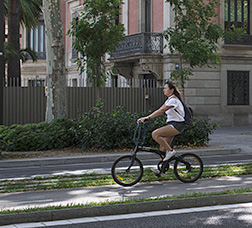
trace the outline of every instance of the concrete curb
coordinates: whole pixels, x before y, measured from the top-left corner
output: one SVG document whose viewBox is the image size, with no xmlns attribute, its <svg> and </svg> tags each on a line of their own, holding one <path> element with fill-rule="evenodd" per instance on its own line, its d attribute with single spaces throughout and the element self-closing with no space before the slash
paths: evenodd
<svg viewBox="0 0 252 228">
<path fill-rule="evenodd" d="M 0 214 L 0 225 L 6 225 L 23 223 L 62 220 L 77 218 L 101 216 L 134 213 L 138 213 L 150 211 L 154 211 L 167 210 L 187 208 L 208 206 L 221 205 L 241 203 L 252 202 L 252 193 L 243 193 L 241 194 L 221 195 L 213 196 L 199 197 L 182 199 L 168 200 L 153 201 L 149 202 L 145 202 L 126 204 L 119 204 L 102 206 L 86 207 L 77 208 L 69 209 L 63 209 L 34 212 L 19 213 L 9 214 Z"/>
<path fill-rule="evenodd" d="M 88 163 L 111 162 L 113 162 L 119 157 L 123 155 L 124 154 L 106 154 L 102 155 L 101 154 L 97 155 L 74 156 L 70 157 L 62 157 L 31 159 L 27 159 L 5 160 L 0 160 L 0 168 L 26 167 L 38 166 L 61 165 L 73 164 Z M 229 149 L 223 148 L 218 148 L 216 149 L 193 150 L 188 150 L 178 151 L 178 153 L 182 153 L 191 152 L 199 155 L 200 156 L 222 155 L 235 154 L 242 153 L 241 149 L 239 148 L 233 148 Z M 148 159 L 153 159 L 157 158 L 157 155 L 150 153 L 143 152 L 139 152 L 138 157 L 143 160 Z M 131 152 L 127 153 L 123 153 L 126 154 L 130 154 Z"/>
</svg>

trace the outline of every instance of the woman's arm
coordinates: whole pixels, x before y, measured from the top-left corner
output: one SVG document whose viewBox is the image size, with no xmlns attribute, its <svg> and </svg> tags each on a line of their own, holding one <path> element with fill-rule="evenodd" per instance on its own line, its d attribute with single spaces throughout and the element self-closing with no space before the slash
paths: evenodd
<svg viewBox="0 0 252 228">
<path fill-rule="evenodd" d="M 166 107 L 165 102 L 161 107 L 149 115 L 145 117 L 141 117 L 141 118 L 137 120 L 143 122 L 146 120 L 147 120 L 157 117 L 161 115 L 174 106 L 167 106 Z"/>
</svg>

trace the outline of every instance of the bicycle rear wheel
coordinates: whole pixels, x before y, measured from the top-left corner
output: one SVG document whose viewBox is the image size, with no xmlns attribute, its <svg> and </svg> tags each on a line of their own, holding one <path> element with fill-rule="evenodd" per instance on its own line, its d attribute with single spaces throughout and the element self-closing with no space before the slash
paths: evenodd
<svg viewBox="0 0 252 228">
<path fill-rule="evenodd" d="M 195 181 L 201 177 L 203 170 L 203 163 L 200 157 L 192 153 L 187 153 L 183 154 L 177 158 L 174 164 L 174 173 L 177 179 L 185 183 L 190 183 Z"/>
<path fill-rule="evenodd" d="M 125 155 L 127 156 L 123 156 L 117 159 L 114 163 L 111 170 L 114 181 L 118 184 L 124 186 L 131 186 L 135 184 L 140 181 L 143 175 L 143 166 L 141 161 L 137 158 L 136 157 L 133 164 L 130 168 L 130 165 L 132 160 L 132 156 L 130 155 Z"/>
</svg>

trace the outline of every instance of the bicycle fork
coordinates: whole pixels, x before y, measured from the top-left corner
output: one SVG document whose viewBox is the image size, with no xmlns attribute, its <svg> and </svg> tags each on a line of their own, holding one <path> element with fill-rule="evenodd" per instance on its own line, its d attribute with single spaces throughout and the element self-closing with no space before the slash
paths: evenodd
<svg viewBox="0 0 252 228">
<path fill-rule="evenodd" d="M 136 157 L 136 156 L 138 149 L 138 145 L 136 145 L 134 152 L 133 152 L 130 164 L 126 170 L 126 172 L 129 172 L 130 169 L 134 164 Z"/>
</svg>

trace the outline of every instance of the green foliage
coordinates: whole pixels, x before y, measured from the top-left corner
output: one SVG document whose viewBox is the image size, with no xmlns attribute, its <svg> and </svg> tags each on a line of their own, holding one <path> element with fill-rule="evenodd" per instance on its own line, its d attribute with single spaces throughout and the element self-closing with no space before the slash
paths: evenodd
<svg viewBox="0 0 252 228">
<path fill-rule="evenodd" d="M 171 27 L 167 29 L 164 33 L 165 38 L 168 40 L 170 52 L 174 54 L 174 50 L 178 51 L 181 55 L 181 58 L 189 62 L 191 67 L 197 66 L 201 66 L 207 64 L 210 59 L 213 64 L 219 63 L 219 58 L 212 56 L 212 53 L 217 53 L 217 43 L 218 39 L 222 37 L 223 31 L 219 25 L 217 25 L 215 21 L 211 19 L 216 15 L 215 8 L 218 6 L 219 2 L 215 0 L 208 0 L 206 5 L 203 0 L 185 1 L 179 0 L 165 0 L 171 3 L 175 12 L 174 23 L 175 21 L 175 27 Z"/>
<path fill-rule="evenodd" d="M 124 39 L 124 28 L 122 24 L 115 25 L 115 22 L 118 18 L 121 11 L 120 7 L 123 2 L 122 0 L 84 0 L 83 7 L 83 11 L 78 19 L 73 20 L 71 24 L 71 28 L 68 32 L 68 35 L 71 35 L 73 39 L 73 47 L 78 51 L 79 55 L 76 61 L 79 70 L 81 74 L 87 70 L 87 75 L 88 81 L 94 83 L 98 88 L 103 85 L 106 79 L 104 63 L 103 64 L 102 57 L 106 54 L 116 49 L 118 42 Z"/>
<path fill-rule="evenodd" d="M 20 7 L 19 20 L 22 26 L 24 27 L 24 26 L 29 29 L 37 26 L 40 18 L 42 14 L 42 0 L 20 0 Z M 8 0 L 4 0 L 4 13 L 6 17 L 8 14 Z"/>
<path fill-rule="evenodd" d="M 171 78 L 179 83 L 179 86 L 182 88 L 184 88 L 185 82 L 190 79 L 188 78 L 193 75 L 193 74 L 189 68 L 185 67 L 182 68 L 178 69 L 172 72 L 171 74 Z"/>
<path fill-rule="evenodd" d="M 29 29 L 37 26 L 41 16 L 43 12 L 42 11 L 42 0 L 20 0 L 20 6 L 21 4 L 20 13 L 20 21 L 22 25 Z"/>
<path fill-rule="evenodd" d="M 207 2 L 203 0 L 186 1 L 180 0 L 165 0 L 170 3 L 175 13 L 174 22 L 175 26 L 167 28 L 164 32 L 164 37 L 168 42 L 169 51 L 173 54 L 175 51 L 179 54 L 181 71 L 172 74 L 172 79 L 179 80 L 183 89 L 186 80 L 190 80 L 188 76 L 192 75 L 192 70 L 188 68 L 183 71 L 183 61 L 189 63 L 191 68 L 197 66 L 201 67 L 210 63 L 214 65 L 220 63 L 220 57 L 217 51 L 217 42 L 223 35 L 223 30 L 213 19 L 216 15 L 215 9 L 219 4 L 219 0 L 208 0 Z"/>
<path fill-rule="evenodd" d="M 225 31 L 223 38 L 225 41 L 229 41 L 234 42 L 241 41 L 243 37 L 246 33 L 246 31 L 242 28 L 235 28 L 235 27 L 233 24 L 230 29 L 230 30 Z"/>
<path fill-rule="evenodd" d="M 180 145 L 185 146 L 189 145 L 198 146 L 202 146 L 206 145 L 209 141 L 209 136 L 218 125 L 216 124 L 211 124 L 208 119 L 202 120 L 194 118 L 192 125 L 186 127 L 182 135 L 178 136 L 175 141 L 175 145 Z"/>
<path fill-rule="evenodd" d="M 29 48 L 25 48 L 20 50 L 20 55 L 19 53 L 20 57 L 21 61 L 22 59 L 22 63 L 26 62 L 29 58 L 30 57 L 34 63 L 34 61 L 37 61 L 37 56 L 36 52 Z"/>
<path fill-rule="evenodd" d="M 22 26 L 28 28 L 26 29 L 30 29 L 38 26 L 39 20 L 41 18 L 42 12 L 42 0 L 20 0 L 20 4 L 19 21 Z M 19 53 L 15 51 L 16 50 L 12 47 L 6 42 L 4 45 L 4 61 L 7 62 L 7 57 L 8 55 L 19 56 L 22 61 L 22 62 L 26 62 L 28 59 L 28 57 L 31 57 L 33 61 L 37 60 L 36 52 L 33 51 L 29 48 L 21 49 Z M 4 13 L 7 18 L 8 12 L 8 0 L 4 0 Z"/>
<path fill-rule="evenodd" d="M 91 110 L 92 111 L 74 120 L 66 118 L 54 120 L 50 123 L 43 122 L 38 124 L 14 125 L 8 127 L 4 126 L 0 126 L 0 151 L 28 151 L 45 150 L 66 148 L 71 146 L 89 149 L 103 149 L 108 150 L 128 148 L 134 148 L 133 137 L 137 125 L 136 121 L 140 116 L 144 116 L 147 114 L 133 114 L 125 111 L 124 107 L 118 107 L 111 113 L 105 113 L 102 109 L 103 102 L 99 102 L 96 107 Z M 216 127 L 216 125 L 211 123 L 207 120 L 201 120 L 195 119 L 192 125 L 186 128 L 185 132 L 176 141 L 176 145 L 190 145 L 199 146 L 207 144 L 209 140 L 209 136 Z M 161 116 L 145 123 L 146 134 L 145 145 L 148 146 L 156 147 L 159 145 L 151 138 L 151 132 L 157 128 L 165 125 L 166 120 L 165 116 Z"/>
<path fill-rule="evenodd" d="M 10 55 L 19 56 L 21 61 L 22 61 L 22 63 L 26 62 L 29 58 L 30 57 L 34 63 L 35 60 L 36 61 L 37 61 L 37 57 L 36 52 L 32 50 L 29 48 L 20 49 L 19 53 L 16 52 L 13 47 L 11 47 L 6 41 L 4 44 L 4 62 L 7 62 L 7 58 L 9 54 Z"/>
<path fill-rule="evenodd" d="M 84 115 L 76 121 L 74 132 L 76 133 L 75 138 L 75 144 L 80 147 L 85 148 L 117 149 L 118 148 L 132 148 L 133 144 L 132 140 L 137 118 L 138 118 L 137 114 L 133 114 L 126 112 L 124 108 L 119 106 L 111 113 L 105 113 L 100 109 L 96 107 L 91 112 Z"/>
<path fill-rule="evenodd" d="M 72 124 L 72 120 L 65 118 L 61 119 L 57 119 L 49 123 L 43 122 L 38 124 L 14 125 L 7 127 L 1 126 L 1 130 L 0 139 L 3 143 L 2 142 L 0 146 L 0 150 L 11 151 L 28 151 L 43 150 L 58 149 L 68 147 L 72 145 L 72 141 L 73 135 L 72 131 L 70 131 Z"/>
</svg>

